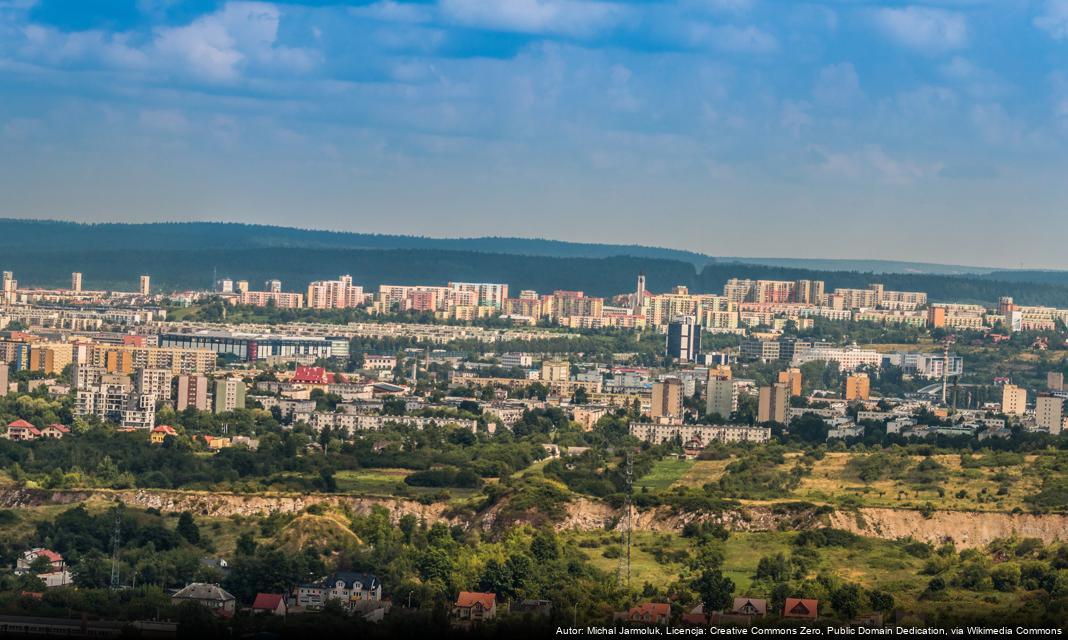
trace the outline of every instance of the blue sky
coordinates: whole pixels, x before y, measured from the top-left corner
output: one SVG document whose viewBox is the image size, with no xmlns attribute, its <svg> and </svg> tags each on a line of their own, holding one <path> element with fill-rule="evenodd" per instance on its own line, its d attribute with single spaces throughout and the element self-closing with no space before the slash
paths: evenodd
<svg viewBox="0 0 1068 640">
<path fill-rule="evenodd" d="M 707 0 L 444 0 L 417 2 L 219 2 L 207 0 L 0 0 L 0 215 L 84 220 L 239 220 L 322 228 L 443 236 L 512 235 L 670 246 L 721 255 L 907 259 L 986 265 L 1068 268 L 1068 0 L 953 0 L 918 2 Z"/>
</svg>

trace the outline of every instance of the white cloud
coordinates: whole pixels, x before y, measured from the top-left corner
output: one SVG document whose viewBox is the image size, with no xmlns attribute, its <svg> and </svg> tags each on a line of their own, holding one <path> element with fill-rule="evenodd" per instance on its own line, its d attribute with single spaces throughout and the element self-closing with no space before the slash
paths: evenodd
<svg viewBox="0 0 1068 640">
<path fill-rule="evenodd" d="M 248 63 L 268 65 L 274 70 L 305 71 L 314 65 L 315 57 L 309 50 L 276 46 L 280 16 L 280 10 L 274 5 L 258 2 L 231 2 L 215 13 L 204 16 L 185 26 L 158 30 L 154 48 L 160 53 L 186 64 L 193 74 L 215 80 L 231 80 L 239 76 L 239 66 Z"/>
<path fill-rule="evenodd" d="M 1045 32 L 1051 37 L 1058 40 L 1068 39 L 1068 0 L 1049 0 L 1045 3 L 1044 12 L 1034 18 L 1034 25 Z"/>
<path fill-rule="evenodd" d="M 688 30 L 688 39 L 690 46 L 699 47 L 706 47 L 725 51 L 741 53 L 772 53 L 778 49 L 778 42 L 774 36 L 758 28 L 751 26 L 740 27 L 732 25 L 711 25 L 703 23 L 693 23 Z"/>
<path fill-rule="evenodd" d="M 624 7 L 613 3 L 579 0 L 496 0 L 489 2 L 482 0 L 442 0 L 441 7 L 444 16 L 452 22 L 466 26 L 496 30 L 538 34 L 553 34 L 580 37 L 592 35 L 615 26 L 623 19 L 626 12 Z"/>
<path fill-rule="evenodd" d="M 962 48 L 967 44 L 968 36 L 967 21 L 962 14 L 941 9 L 913 6 L 899 8 L 884 8 L 874 11 L 874 19 L 879 28 L 890 38 L 902 46 L 925 53 L 939 53 Z"/>
<path fill-rule="evenodd" d="M 895 159 L 878 145 L 870 145 L 855 151 L 834 151 L 818 146 L 810 147 L 818 171 L 827 175 L 855 180 L 868 179 L 895 185 L 907 185 L 938 174 L 942 167 L 941 163 L 923 164 L 908 160 Z"/>
</svg>

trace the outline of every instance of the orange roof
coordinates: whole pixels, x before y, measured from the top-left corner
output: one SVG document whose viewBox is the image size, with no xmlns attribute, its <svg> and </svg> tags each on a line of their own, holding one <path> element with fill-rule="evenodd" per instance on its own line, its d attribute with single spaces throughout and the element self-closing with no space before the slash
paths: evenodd
<svg viewBox="0 0 1068 640">
<path fill-rule="evenodd" d="M 818 610 L 818 600 L 812 599 L 786 598 L 784 606 L 783 616 L 788 617 L 805 618 L 816 619 Z"/>
<path fill-rule="evenodd" d="M 670 616 L 670 605 L 666 603 L 642 603 L 630 609 L 629 614 L 632 616 L 636 614 L 643 615 L 648 614 L 654 616 Z"/>
<path fill-rule="evenodd" d="M 485 609 L 493 608 L 495 604 L 496 595 L 492 593 L 471 592 L 461 591 L 457 597 L 456 606 L 465 608 L 474 606 L 475 604 L 479 604 Z"/>
<path fill-rule="evenodd" d="M 34 425 L 22 419 L 18 419 L 8 424 L 8 427 L 25 428 L 34 428 Z"/>
<path fill-rule="evenodd" d="M 152 429 L 152 433 L 164 433 L 170 435 L 176 435 L 177 433 L 171 426 L 167 425 L 160 425 Z"/>
<path fill-rule="evenodd" d="M 63 433 L 69 433 L 70 429 L 64 425 L 56 423 L 57 424 L 52 424 L 47 427 L 53 429 L 57 430 Z"/>
</svg>

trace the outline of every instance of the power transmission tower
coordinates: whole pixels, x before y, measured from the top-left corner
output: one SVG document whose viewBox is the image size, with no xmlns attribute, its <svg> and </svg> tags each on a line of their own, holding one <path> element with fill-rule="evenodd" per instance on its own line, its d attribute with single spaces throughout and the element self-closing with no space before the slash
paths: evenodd
<svg viewBox="0 0 1068 640">
<path fill-rule="evenodd" d="M 633 483 L 633 465 L 631 452 L 627 450 L 625 461 L 624 473 L 625 483 L 625 500 L 624 507 L 625 511 L 620 540 L 621 550 L 620 559 L 617 571 L 617 581 L 623 583 L 625 578 L 625 584 L 629 589 L 631 578 L 632 538 L 633 524 L 632 517 L 633 507 L 632 503 Z"/>
<path fill-rule="evenodd" d="M 117 506 L 115 510 L 115 517 L 114 528 L 111 541 L 112 545 L 112 557 L 110 583 L 110 589 L 115 590 L 120 588 L 119 555 L 121 544 L 121 508 Z"/>
</svg>

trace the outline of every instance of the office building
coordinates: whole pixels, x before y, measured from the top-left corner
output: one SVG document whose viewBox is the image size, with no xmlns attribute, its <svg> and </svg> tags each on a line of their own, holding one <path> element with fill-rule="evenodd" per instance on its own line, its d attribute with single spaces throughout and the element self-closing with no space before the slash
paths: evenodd
<svg viewBox="0 0 1068 640">
<path fill-rule="evenodd" d="M 668 325 L 667 338 L 667 355 L 679 362 L 694 362 L 700 350 L 701 329 L 693 316 L 678 318 Z"/>
<path fill-rule="evenodd" d="M 783 383 L 776 383 L 769 386 L 760 387 L 758 398 L 758 415 L 757 420 L 762 423 L 769 422 L 786 423 L 789 406 L 790 389 L 788 385 Z"/>
<path fill-rule="evenodd" d="M 201 331 L 194 333 L 169 333 L 159 335 L 160 347 L 209 353 L 213 366 L 216 354 L 232 356 L 242 361 L 253 362 L 270 359 L 284 359 L 295 360 L 304 358 L 311 359 L 328 358 L 332 356 L 330 339 L 324 337 L 304 336 L 286 336 L 274 334 L 258 334 L 224 331 Z M 214 366 L 210 370 L 182 371 L 175 373 L 206 373 L 214 370 Z"/>
<path fill-rule="evenodd" d="M 178 386 L 176 404 L 176 410 L 181 411 L 191 408 L 201 411 L 207 411 L 209 407 L 209 379 L 202 375 L 180 375 L 178 379 Z"/>
<path fill-rule="evenodd" d="M 683 419 L 683 407 L 684 389 L 682 381 L 677 378 L 667 378 L 652 385 L 652 397 L 650 414 L 656 421 L 679 422 Z"/>
<path fill-rule="evenodd" d="M 1036 396 L 1035 415 L 1036 425 L 1041 429 L 1045 430 L 1052 435 L 1058 435 L 1061 431 L 1064 417 L 1063 414 L 1063 408 L 1064 398 L 1050 394 L 1043 393 Z"/>
<path fill-rule="evenodd" d="M 870 379 L 866 373 L 856 373 L 848 376 L 844 384 L 844 398 L 848 401 L 855 401 L 868 400 L 870 395 Z"/>
<path fill-rule="evenodd" d="M 1012 384 L 1005 384 L 1003 387 L 1002 400 L 1002 412 L 1007 415 L 1023 416 L 1025 414 L 1027 405 L 1027 393 L 1026 389 Z"/>
<path fill-rule="evenodd" d="M 802 377 L 801 370 L 797 368 L 789 368 L 778 373 L 778 382 L 786 384 L 789 387 L 791 396 L 797 397 L 802 395 Z"/>
<path fill-rule="evenodd" d="M 245 384 L 240 378 L 227 378 L 223 380 L 216 381 L 213 403 L 213 411 L 217 414 L 245 408 Z"/>
</svg>

